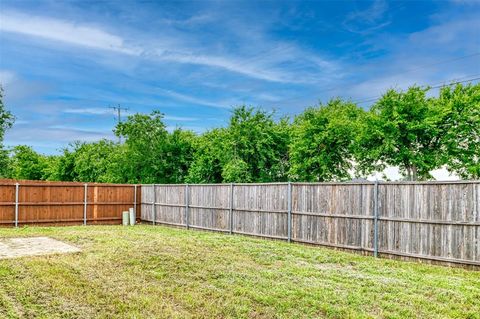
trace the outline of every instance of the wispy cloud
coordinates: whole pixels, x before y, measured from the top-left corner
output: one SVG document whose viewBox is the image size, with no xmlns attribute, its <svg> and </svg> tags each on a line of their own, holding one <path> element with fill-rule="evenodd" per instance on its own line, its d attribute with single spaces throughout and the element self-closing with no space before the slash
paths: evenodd
<svg viewBox="0 0 480 319">
<path fill-rule="evenodd" d="M 68 108 L 63 110 L 64 113 L 77 114 L 96 115 L 104 115 L 113 113 L 110 110 L 106 108 Z"/>
<path fill-rule="evenodd" d="M 197 117 L 189 117 L 177 116 L 165 115 L 164 118 L 165 120 L 174 121 L 196 121 L 200 119 Z"/>
<path fill-rule="evenodd" d="M 384 57 L 377 59 L 375 65 L 370 64 L 356 67 L 356 72 L 368 72 L 371 77 L 347 86 L 349 95 L 355 99 L 365 99 L 369 100 L 383 93 L 390 88 L 405 89 L 415 84 L 423 86 L 449 83 L 455 80 L 466 80 L 480 73 L 479 53 L 480 43 L 480 22 L 473 16 L 465 15 L 462 20 L 450 20 L 444 19 L 424 29 L 411 34 L 405 37 L 401 36 L 378 36 L 372 40 L 375 46 L 379 49 L 387 46 L 392 53 Z M 457 39 L 470 39 L 465 41 L 461 41 Z"/>
<path fill-rule="evenodd" d="M 0 70 L 0 85 L 4 86 L 9 84 L 14 81 L 16 77 L 14 72 L 13 72 L 6 70 Z"/>
<path fill-rule="evenodd" d="M 449 1 L 455 4 L 462 5 L 478 5 L 480 4 L 480 0 L 451 0 Z"/>
<path fill-rule="evenodd" d="M 133 55 L 141 54 L 140 50 L 126 45 L 124 39 L 116 35 L 107 32 L 97 27 L 82 25 L 63 20 L 34 16 L 8 11 L 2 11 L 1 16 L 0 31 L 5 32 L 11 32 L 58 41 L 70 44 L 111 51 Z"/>
<path fill-rule="evenodd" d="M 222 104 L 222 103 L 213 102 L 199 98 L 193 96 L 180 93 L 171 90 L 161 89 L 156 89 L 156 93 L 157 92 L 162 95 L 165 96 L 173 98 L 177 100 L 186 102 L 199 105 L 203 105 L 218 108 L 230 108 L 230 106 Z"/>
<path fill-rule="evenodd" d="M 250 77 L 275 82 L 295 82 L 299 81 L 285 75 L 284 72 L 280 72 L 259 67 L 257 65 L 246 63 L 247 61 L 241 59 L 221 56 L 216 56 L 198 55 L 189 53 L 175 52 L 163 52 L 157 51 L 157 58 L 162 60 L 183 63 L 216 67 L 240 74 Z"/>
<path fill-rule="evenodd" d="M 29 81 L 25 79 L 20 76 L 15 72 L 8 70 L 0 70 L 0 86 L 5 90 L 4 97 L 8 108 L 10 103 L 16 101 L 20 101 L 33 96 L 37 96 L 38 94 L 45 93 L 50 88 L 47 84 L 37 81 Z"/>
<path fill-rule="evenodd" d="M 113 110 L 106 108 L 68 108 L 63 110 L 64 113 L 80 115 L 96 115 L 94 116 L 103 115 L 111 115 Z M 196 121 L 201 118 L 188 116 L 184 116 L 164 115 L 164 119 L 168 121 L 187 122 Z M 135 113 L 129 110 L 127 110 L 122 112 L 124 113 L 122 114 L 129 115 Z M 62 126 L 54 125 L 49 128 L 60 128 L 64 129 L 66 127 Z"/>
<path fill-rule="evenodd" d="M 47 128 L 29 127 L 22 127 L 21 130 L 14 127 L 12 130 L 7 132 L 6 141 L 5 145 L 28 144 L 33 144 L 34 141 L 54 141 L 59 142 L 62 144 L 68 143 L 76 140 L 91 141 L 95 141 L 104 138 L 112 138 L 114 133 L 110 130 L 90 130 L 81 128 L 77 128 L 58 125 L 46 127 Z"/>
<path fill-rule="evenodd" d="M 0 83 L 4 84 L 6 106 L 19 118 L 29 123 L 18 122 L 7 134 L 7 143 L 25 143 L 37 146 L 50 140 L 52 145 L 62 145 L 76 139 L 91 140 L 112 135 L 111 128 L 116 124 L 116 115 L 106 106 L 119 104 L 130 109 L 121 116 L 137 112 L 150 113 L 154 108 L 166 113 L 165 122 L 171 128 L 177 124 L 199 131 L 226 124 L 232 106 L 244 104 L 278 110 L 278 114 L 298 114 L 307 106 L 338 96 L 358 100 L 377 96 L 390 87 L 404 88 L 414 83 L 421 85 L 435 83 L 480 72 L 478 56 L 450 61 L 480 51 L 478 5 L 436 1 L 430 5 L 409 2 L 365 1 L 342 2 L 342 6 L 332 6 L 322 2 L 302 3 L 294 1 L 264 2 L 260 5 L 249 2 L 206 1 L 169 4 L 162 2 L 135 3 L 115 1 L 77 5 L 70 2 L 39 0 L 34 7 L 18 1 L 5 1 L 0 12 Z"/>
<path fill-rule="evenodd" d="M 299 68 L 299 62 L 304 69 L 308 68 L 312 71 L 333 74 L 332 70 L 334 63 L 310 53 L 300 50 L 292 45 L 277 47 L 257 55 L 237 56 L 226 53 L 218 54 L 214 52 L 207 54 L 201 53 L 199 48 L 184 45 L 189 39 L 188 33 L 177 33 L 163 38 L 163 42 L 158 40 L 141 43 L 104 30 L 101 26 L 78 23 L 74 21 L 29 15 L 13 11 L 2 11 L 0 15 L 0 32 L 16 33 L 82 47 L 112 52 L 160 62 L 170 62 L 217 68 L 252 78 L 271 82 L 290 83 L 303 83 L 311 81 L 317 77 L 298 76 L 299 70 L 293 73 L 279 66 L 286 63 L 290 64 L 294 61 L 294 67 Z M 185 41 L 178 41 L 174 38 L 183 37 Z"/>
<path fill-rule="evenodd" d="M 385 15 L 388 9 L 388 5 L 385 0 L 375 0 L 371 6 L 365 10 L 355 11 L 347 15 L 343 23 L 344 28 L 351 32 L 365 35 L 372 32 L 385 27 L 390 24 L 390 20 L 385 20 Z"/>
</svg>

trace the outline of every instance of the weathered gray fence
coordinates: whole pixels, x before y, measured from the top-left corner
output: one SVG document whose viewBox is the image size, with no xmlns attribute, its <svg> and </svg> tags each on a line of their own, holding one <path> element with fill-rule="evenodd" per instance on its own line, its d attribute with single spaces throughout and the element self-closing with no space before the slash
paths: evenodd
<svg viewBox="0 0 480 319">
<path fill-rule="evenodd" d="M 480 181 L 462 181 L 457 182 L 317 183 L 218 184 L 172 185 L 142 185 L 142 220 L 157 223 L 282 239 L 369 252 L 375 255 L 384 254 L 480 266 Z"/>
</svg>

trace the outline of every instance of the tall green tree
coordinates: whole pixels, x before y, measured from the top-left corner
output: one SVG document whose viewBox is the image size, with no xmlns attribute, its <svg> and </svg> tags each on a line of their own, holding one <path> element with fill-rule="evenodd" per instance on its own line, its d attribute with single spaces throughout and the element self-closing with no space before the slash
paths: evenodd
<svg viewBox="0 0 480 319">
<path fill-rule="evenodd" d="M 235 171 L 241 172 L 246 170 L 246 175 L 240 175 L 235 178 L 237 180 L 225 180 L 227 174 L 223 171 L 224 180 L 229 182 L 231 181 L 248 182 L 287 181 L 288 177 L 288 161 L 289 127 L 287 119 L 281 119 L 277 124 L 273 118 L 274 113 L 269 112 L 259 109 L 244 106 L 240 106 L 233 111 L 227 131 L 227 141 L 224 152 L 228 154 L 224 167 L 228 168 L 230 172 Z M 233 169 L 234 165 L 240 165 L 240 167 Z"/>
<path fill-rule="evenodd" d="M 351 102 L 336 99 L 332 99 L 326 104 L 321 104 L 317 107 L 309 108 L 295 118 L 292 131 L 293 135 L 290 150 L 291 165 L 290 174 L 294 180 L 316 182 L 346 180 L 351 178 L 350 172 L 353 168 L 355 141 L 359 132 L 359 122 L 363 117 L 364 111 Z"/>
<path fill-rule="evenodd" d="M 74 181 L 91 182 L 107 182 L 111 179 L 107 174 L 109 166 L 111 162 L 111 155 L 117 146 L 114 142 L 103 139 L 99 141 L 92 143 L 77 142 L 75 145 L 74 174 Z"/>
<path fill-rule="evenodd" d="M 289 124 L 285 118 L 277 122 L 273 119 L 274 114 L 262 110 L 244 106 L 234 108 L 229 124 L 226 128 L 212 130 L 199 138 L 195 146 L 196 150 L 194 160 L 189 172 L 189 181 L 202 183 L 211 182 L 251 182 L 284 181 L 288 179 L 288 160 Z"/>
<path fill-rule="evenodd" d="M 0 145 L 0 178 L 8 178 L 11 174 L 10 172 L 11 168 L 11 164 L 8 150 L 4 149 L 2 145 Z"/>
<path fill-rule="evenodd" d="M 193 142 L 196 136 L 191 132 L 177 128 L 171 133 L 168 132 L 163 121 L 163 114 L 158 111 L 155 111 L 148 115 L 142 114 L 136 114 L 128 117 L 127 121 L 121 123 L 116 127 L 115 132 L 117 136 L 124 136 L 126 139 L 125 143 L 126 147 L 116 156 L 122 156 L 123 165 L 122 169 L 127 182 L 148 183 L 180 183 L 184 182 L 187 175 L 189 167 L 193 157 Z"/>
<path fill-rule="evenodd" d="M 397 91 L 392 89 L 387 91 L 372 107 L 365 118 L 362 133 L 359 137 L 357 159 L 363 172 L 370 172 L 374 170 L 381 171 L 387 166 L 398 166 L 401 172 L 407 180 L 427 179 L 431 178 L 430 171 L 439 167 L 440 161 L 440 134 L 439 123 L 442 117 L 441 112 L 432 99 L 426 96 L 428 89 L 412 86 L 405 92 Z"/>
<path fill-rule="evenodd" d="M 168 179 L 168 183 L 184 183 L 188 175 L 188 172 L 192 162 L 195 150 L 193 146 L 196 136 L 193 132 L 179 128 L 177 128 L 167 135 L 167 141 L 164 150 L 167 159 L 165 167 L 164 173 Z"/>
<path fill-rule="evenodd" d="M 28 180 L 42 180 L 46 179 L 47 174 L 46 170 L 48 166 L 46 157 L 34 151 L 30 146 L 24 145 L 20 145 L 13 148 L 10 166 L 10 169 L 8 177 L 10 178 Z"/>
<path fill-rule="evenodd" d="M 464 179 L 480 179 L 480 84 L 469 84 L 465 86 L 461 84 L 443 87 L 440 91 L 438 99 L 435 99 L 435 103 L 442 115 L 442 120 L 440 124 L 441 138 L 441 149 L 442 163 L 445 164 L 450 171 L 454 172 Z"/>
<path fill-rule="evenodd" d="M 58 175 L 58 171 L 59 163 L 62 157 L 61 155 L 47 155 L 49 156 L 44 156 L 45 166 L 43 170 L 43 174 L 42 178 L 43 180 L 54 181 L 61 181 L 61 180 Z"/>
<path fill-rule="evenodd" d="M 50 170 L 51 172 L 49 179 L 51 180 L 64 181 L 79 181 L 78 175 L 75 171 L 75 157 L 76 155 L 75 148 L 79 143 L 78 141 L 77 143 L 73 143 L 68 147 L 64 149 L 62 154 L 58 156 L 57 160 L 51 165 L 55 166 Z"/>
<path fill-rule="evenodd" d="M 116 146 L 109 155 L 109 164 L 106 168 L 104 182 L 113 183 L 137 183 L 136 176 L 137 176 L 133 169 L 134 166 L 129 155 L 129 147 L 125 144 L 116 144 Z"/>
<path fill-rule="evenodd" d="M 59 181 L 103 182 L 110 182 L 113 177 L 109 176 L 109 170 L 112 162 L 113 154 L 115 153 L 117 146 L 113 141 L 103 139 L 97 142 L 90 142 L 90 143 L 78 141 L 71 143 L 68 147 L 64 149 L 62 154 L 53 156 L 45 156 L 46 167 L 44 169 L 44 174 L 43 179 Z"/>
<path fill-rule="evenodd" d="M 226 147 L 227 141 L 226 129 L 222 128 L 218 128 L 206 132 L 196 139 L 193 146 L 195 150 L 192 162 L 189 168 L 186 181 L 192 183 L 220 183 L 223 181 L 222 170 L 228 150 Z"/>
<path fill-rule="evenodd" d="M 5 131 L 10 128 L 11 128 L 14 122 L 14 117 L 11 112 L 7 110 L 4 104 L 3 88 L 0 85 L 0 177 L 5 177 L 9 174 L 8 171 L 9 171 L 10 163 L 8 155 L 8 151 L 4 148 L 3 143 Z"/>
<path fill-rule="evenodd" d="M 12 126 L 14 122 L 14 117 L 11 112 L 9 112 L 6 108 L 4 104 L 4 98 L 3 89 L 0 85 L 0 146 L 3 142 L 4 136 L 6 130 L 12 127 Z"/>
<path fill-rule="evenodd" d="M 118 124 L 114 132 L 118 136 L 124 136 L 126 148 L 125 159 L 125 172 L 128 182 L 155 183 L 166 183 L 165 168 L 167 161 L 164 150 L 167 140 L 168 133 L 162 120 L 164 115 L 156 110 L 150 114 L 135 114 L 128 117 L 126 121 Z"/>
</svg>

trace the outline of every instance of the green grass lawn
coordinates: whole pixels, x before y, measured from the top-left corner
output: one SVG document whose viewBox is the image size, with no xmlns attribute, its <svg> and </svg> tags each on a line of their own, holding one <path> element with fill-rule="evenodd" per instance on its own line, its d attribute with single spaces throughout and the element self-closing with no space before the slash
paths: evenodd
<svg viewBox="0 0 480 319">
<path fill-rule="evenodd" d="M 0 260 L 0 318 L 6 318 L 324 318 L 366 318 L 370 317 L 391 318 L 480 318 L 480 272 L 454 268 L 373 258 L 317 247 L 208 232 L 193 231 L 157 226 L 140 225 L 135 227 L 103 226 L 0 229 L 0 237 L 29 236 L 47 236 L 68 242 L 83 249 L 82 253 Z"/>
</svg>

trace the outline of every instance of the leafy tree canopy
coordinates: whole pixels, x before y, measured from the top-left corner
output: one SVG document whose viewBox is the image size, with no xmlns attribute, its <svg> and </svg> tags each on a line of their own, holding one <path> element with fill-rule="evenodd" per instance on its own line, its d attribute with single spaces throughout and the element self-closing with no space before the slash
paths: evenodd
<svg viewBox="0 0 480 319">
<path fill-rule="evenodd" d="M 426 96 L 427 89 L 414 86 L 403 92 L 391 89 L 381 97 L 366 115 L 361 133 L 358 137 L 358 151 L 357 158 L 362 172 L 381 171 L 387 166 L 398 166 L 408 180 L 427 179 L 431 177 L 429 172 L 439 166 L 440 160 L 440 136 L 439 123 L 441 119 L 441 112 L 432 99 Z"/>
<path fill-rule="evenodd" d="M 282 119 L 277 122 L 272 118 L 274 114 L 262 110 L 244 106 L 234 108 L 228 127 L 220 129 L 215 129 L 206 133 L 198 139 L 195 145 L 196 153 L 189 174 L 188 180 L 192 182 L 256 182 L 279 181 L 288 180 L 288 160 L 289 126 L 287 119 Z"/>
<path fill-rule="evenodd" d="M 317 107 L 311 107 L 295 118 L 292 129 L 293 138 L 290 147 L 291 166 L 290 173 L 294 180 L 316 182 L 338 180 L 347 180 L 351 178 L 350 173 L 353 167 L 355 140 L 359 127 L 358 123 L 363 116 L 364 111 L 351 102 L 344 101 L 340 99 L 334 99 L 325 104 L 321 104 Z"/>
<path fill-rule="evenodd" d="M 440 130 L 442 163 L 446 165 L 449 170 L 456 173 L 464 179 L 480 179 L 480 85 L 458 85 L 443 87 L 440 91 L 439 98 L 435 100 L 435 104 L 442 115 L 442 120 L 440 124 Z"/>
<path fill-rule="evenodd" d="M 7 177 L 9 173 L 10 161 L 9 163 L 8 151 L 4 149 L 3 144 L 4 135 L 6 130 L 12 127 L 14 120 L 14 116 L 6 108 L 4 104 L 3 91 L 2 87 L 0 85 L 0 177 Z"/>
<path fill-rule="evenodd" d="M 164 115 L 157 110 L 148 115 L 136 114 L 128 117 L 127 121 L 119 124 L 115 130 L 115 135 L 127 137 L 125 143 L 126 147 L 116 154 L 118 159 L 122 164 L 121 168 L 117 168 L 117 172 L 122 169 L 122 174 L 127 182 L 148 183 L 181 183 L 185 181 L 193 155 L 193 143 L 196 137 L 192 132 L 186 131 L 179 128 L 175 129 L 172 133 L 168 133 L 165 125 L 162 120 Z"/>
<path fill-rule="evenodd" d="M 16 179 L 31 180 L 42 180 L 46 179 L 46 170 L 48 166 L 47 157 L 41 155 L 36 152 L 29 146 L 24 145 L 20 145 L 13 148 L 13 154 L 11 160 L 11 169 L 10 173 L 8 177 Z"/>
<path fill-rule="evenodd" d="M 14 122 L 14 117 L 6 108 L 4 104 L 3 88 L 0 85 L 0 146 L 2 145 L 4 137 L 5 131 L 10 128 L 11 128 Z"/>
<path fill-rule="evenodd" d="M 57 156 L 46 156 L 36 153 L 31 147 L 22 145 L 9 150 L 3 149 L 1 145 L 5 130 L 13 125 L 13 117 L 3 105 L 3 96 L 0 91 L 0 177 L 70 181 L 128 183 L 198 183 L 300 181 L 340 181 L 382 170 L 387 166 L 398 166 L 407 180 L 430 179 L 430 171 L 444 166 L 464 178 L 480 178 L 480 84 L 458 85 L 443 87 L 437 96 L 427 96 L 428 89 L 413 86 L 406 91 L 389 90 L 367 111 L 348 101 L 334 98 L 325 104 L 308 108 L 291 122 L 288 118 L 276 118 L 275 113 L 256 108 L 241 106 L 233 109 L 228 126 L 198 134 L 178 128 L 168 132 L 163 121 L 163 114 L 158 111 L 130 116 L 115 128 L 114 133 L 125 138 L 123 145 L 106 139 L 90 143 L 74 142 Z"/>
</svg>

